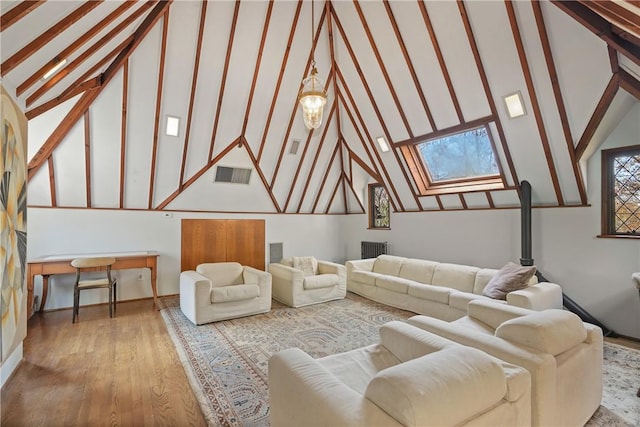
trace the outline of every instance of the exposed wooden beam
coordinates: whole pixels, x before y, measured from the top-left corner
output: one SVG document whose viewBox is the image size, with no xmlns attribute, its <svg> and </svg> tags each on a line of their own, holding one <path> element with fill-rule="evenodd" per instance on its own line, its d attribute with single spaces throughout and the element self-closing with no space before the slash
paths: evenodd
<svg viewBox="0 0 640 427">
<path fill-rule="evenodd" d="M 7 29 L 31 12 L 46 2 L 44 1 L 23 1 L 19 3 L 3 14 L 0 18 L 0 32 Z"/>
<path fill-rule="evenodd" d="M 124 209 L 125 185 L 126 153 L 127 131 L 127 119 L 128 97 L 129 62 L 127 58 L 123 65 L 123 75 L 122 98 L 121 125 L 120 157 L 119 190 L 119 205 L 120 209 Z"/>
<path fill-rule="evenodd" d="M 32 104 L 68 75 L 72 72 L 100 49 L 108 43 L 130 25 L 150 7 L 150 2 L 147 3 L 134 12 L 119 24 L 93 44 L 62 69 L 50 78 L 29 96 L 26 100 L 27 107 Z"/>
<path fill-rule="evenodd" d="M 463 193 L 458 193 L 459 199 L 461 203 L 463 209 L 468 209 L 468 207 L 464 196 Z"/>
<path fill-rule="evenodd" d="M 308 136 L 306 142 L 295 172 L 285 204 L 282 211 L 286 212 L 297 182 L 303 164 L 306 157 L 307 152 L 310 146 L 312 138 L 315 133 L 316 129 L 309 129 Z M 324 126 L 326 133 L 326 129 L 329 125 L 337 103 L 335 98 L 330 108 L 330 112 Z M 324 89 L 325 93 L 333 78 L 334 78 L 334 74 L 333 69 L 329 75 L 326 83 Z"/>
<path fill-rule="evenodd" d="M 624 70 L 620 69 L 618 73 L 620 87 L 635 97 L 640 102 L 640 82 L 634 77 L 628 73 Z"/>
<path fill-rule="evenodd" d="M 90 121 L 90 117 L 89 110 L 84 111 L 84 141 L 85 171 L 85 176 L 86 198 L 86 204 L 87 208 L 92 208 L 91 185 L 91 142 Z"/>
<path fill-rule="evenodd" d="M 105 0 L 94 0 L 85 2 L 72 12 L 49 28 L 21 49 L 6 60 L 0 66 L 0 76 L 4 76 L 49 42 L 86 15 L 92 10 L 101 4 Z"/>
<path fill-rule="evenodd" d="M 326 123 L 324 127 L 323 132 L 318 145 L 316 149 L 314 158 L 309 172 L 306 179 L 299 202 L 296 213 L 300 213 L 311 179 L 313 176 L 318 159 L 324 144 L 325 139 L 330 125 L 333 114 L 337 112 L 337 98 L 335 98 L 330 111 L 327 117 Z M 300 168 L 302 164 L 302 160 L 299 164 Z M 294 188 L 292 184 L 292 192 Z"/>
<path fill-rule="evenodd" d="M 31 179 L 45 161 L 73 127 L 95 99 L 107 85 L 118 70 L 141 42 L 171 3 L 171 0 L 159 2 L 144 20 L 135 32 L 132 40 L 129 44 L 114 60 L 102 75 L 102 85 L 98 88 L 85 92 L 82 96 L 44 143 L 28 164 L 28 178 Z"/>
<path fill-rule="evenodd" d="M 362 69 L 343 28 L 340 21 L 337 16 L 335 9 L 332 8 L 332 14 L 343 41 L 348 51 L 353 64 L 359 76 L 364 89 L 366 91 L 377 118 L 389 143 L 393 146 L 393 139 L 390 134 L 380 111 L 374 100 L 372 90 L 367 82 Z M 417 196 L 413 190 L 410 180 L 404 167 L 402 167 L 402 163 L 396 150 L 392 149 L 392 151 L 400 169 L 401 169 L 407 185 L 411 191 L 417 206 L 421 206 Z M 398 196 L 398 202 L 401 212 L 405 210 L 400 198 Z M 347 89 L 346 84 L 343 84 L 348 95 L 350 93 Z M 354 106 L 356 106 L 355 102 L 351 101 Z"/>
<path fill-rule="evenodd" d="M 136 3 L 137 0 L 125 2 L 94 26 L 93 26 L 86 32 L 63 50 L 59 52 L 49 61 L 18 86 L 16 90 L 17 97 L 21 95 L 29 88 L 44 76 L 46 72 L 56 65 L 60 60 L 68 58 L 82 46 Z"/>
<path fill-rule="evenodd" d="M 302 0 L 297 2 L 296 10 L 289 35 L 286 48 L 283 57 L 277 82 L 271 99 L 271 103 L 269 111 L 262 134 L 262 137 L 257 157 L 257 161 L 260 162 L 266 142 L 266 140 L 270 126 L 271 121 L 275 107 L 283 77 L 288 61 L 292 43 L 295 33 L 302 6 Z"/>
<path fill-rule="evenodd" d="M 358 0 L 352 0 L 361 22 L 363 28 L 366 34 L 373 52 L 395 104 L 398 112 L 404 125 L 409 137 L 413 137 L 413 132 L 401 104 L 387 70 L 385 66 L 374 39 L 365 17 L 363 13 Z M 370 102 L 375 103 L 375 99 L 371 96 Z M 389 135 L 389 139 L 392 140 L 392 139 Z"/>
<path fill-rule="evenodd" d="M 489 85 L 487 76 L 479 51 L 471 25 L 465 5 L 463 0 L 456 0 L 469 44 L 473 54 L 477 69 L 480 75 L 486 98 L 490 108 L 492 116 L 495 117 L 495 124 L 503 151 L 512 179 L 514 183 L 520 183 L 517 174 L 508 146 L 505 133 L 498 115 L 494 99 Z M 520 196 L 519 186 L 517 186 L 518 190 L 518 195 Z"/>
<path fill-rule="evenodd" d="M 230 60 L 231 53 L 232 51 L 240 5 L 240 1 L 236 0 L 235 3 L 233 18 L 227 46 L 225 61 L 221 81 L 220 90 L 218 96 L 216 111 L 212 131 L 209 152 L 207 159 L 211 159 L 213 155 L 214 147 L 219 121 L 220 113 L 226 85 L 226 81 Z"/>
<path fill-rule="evenodd" d="M 153 209 L 153 203 L 155 182 L 157 155 L 158 150 L 159 130 L 161 119 L 160 115 L 162 104 L 162 91 L 164 83 L 164 72 L 166 57 L 167 38 L 169 22 L 170 10 L 167 10 L 164 14 L 161 43 L 161 48 L 159 64 L 155 114 L 153 137 L 151 159 L 148 202 L 148 208 L 149 210 Z"/>
<path fill-rule="evenodd" d="M 619 88 L 618 79 L 619 81 L 618 74 L 614 74 L 611 78 L 600 99 L 582 135 L 575 148 L 575 156 L 578 161 L 581 159 L 595 132 L 605 115 Z"/>
<path fill-rule="evenodd" d="M 575 156 L 573 137 L 570 129 L 568 116 L 564 102 L 553 55 L 540 3 L 536 1 L 531 2 L 543 50 L 548 72 L 560 118 L 567 148 L 575 178 L 578 191 L 580 198 L 582 204 L 587 204 L 587 196 L 581 169 Z M 616 55 L 616 65 L 617 63 L 617 53 L 612 49 L 609 50 Z"/>
<path fill-rule="evenodd" d="M 328 214 L 338 189 L 341 182 L 343 182 L 344 174 L 343 170 L 339 176 L 335 186 L 333 190 L 326 208 L 324 212 L 324 214 Z"/>
<path fill-rule="evenodd" d="M 264 187 L 272 201 L 277 213 L 282 213 L 282 211 L 273 192 L 269 187 L 268 182 L 263 172 L 246 139 L 242 136 L 241 141 L 245 148 L 253 164 L 255 169 L 259 176 L 262 182 Z"/>
<path fill-rule="evenodd" d="M 419 97 L 428 120 L 432 130 L 437 130 L 437 126 L 434 119 L 425 96 L 425 92 L 420 83 L 416 71 L 401 34 L 396 20 L 388 0 L 383 1 L 387 15 L 392 26 L 397 40 L 403 54 L 405 61 L 413 80 L 416 92 Z"/>
<path fill-rule="evenodd" d="M 450 74 L 447 67 L 434 30 L 427 10 L 423 0 L 417 0 L 424 22 L 429 34 L 434 51 L 441 69 L 452 101 L 458 118 L 460 123 L 465 123 L 464 115 L 463 114 L 451 80 Z"/>
<path fill-rule="evenodd" d="M 319 201 L 320 197 L 323 193 L 324 187 L 326 183 L 331 167 L 336 156 L 339 148 L 339 144 L 336 144 L 333 151 L 327 167 L 323 176 L 320 187 L 318 191 L 313 205 L 311 211 L 312 214 L 315 213 L 316 208 Z"/>
<path fill-rule="evenodd" d="M 343 188 L 345 179 L 349 185 L 348 186 L 351 191 L 352 194 L 358 203 L 361 209 L 360 213 L 364 213 L 366 212 L 365 208 L 363 204 L 358 197 L 355 191 L 352 180 L 350 178 L 343 174 L 344 178 L 343 183 Z M 350 213 L 347 206 L 345 200 L 345 213 Z"/>
<path fill-rule="evenodd" d="M 178 190 L 181 190 L 183 186 L 184 176 L 189 145 L 191 133 L 191 127 L 194 103 L 199 72 L 199 67 L 205 23 L 208 3 L 207 1 L 202 1 L 201 6 L 200 17 L 198 33 L 197 44 L 193 69 L 188 110 L 186 121 L 185 139 L 184 142 L 178 186 Z"/>
<path fill-rule="evenodd" d="M 561 0 L 552 0 L 552 3 L 572 17 L 619 52 L 628 58 L 636 64 L 640 66 L 640 47 L 624 39 L 612 31 L 612 26 L 608 21 L 577 1 Z"/>
<path fill-rule="evenodd" d="M 564 205 L 564 200 L 549 140 L 543 118 L 531 72 L 516 16 L 514 7 L 511 0 L 505 0 L 504 4 L 506 8 L 513 36 L 525 81 L 530 98 L 535 119 L 550 175 L 558 203 L 560 206 Z"/>
<path fill-rule="evenodd" d="M 373 165 L 376 166 L 369 149 L 373 152 L 384 174 L 386 181 L 381 180 L 380 184 L 385 185 L 385 189 L 389 195 L 389 199 L 395 212 L 398 211 L 398 206 L 400 206 L 400 210 L 404 211 L 404 207 L 394 184 L 389 175 L 385 165 L 376 147 L 372 137 L 349 89 L 346 83 L 339 67 L 337 69 L 337 75 L 340 79 L 340 81 L 345 93 L 354 109 L 356 115 L 361 126 L 367 137 L 368 145 L 364 140 L 351 112 L 347 106 L 341 89 L 338 94 L 342 102 L 342 104 L 350 119 L 353 127 L 356 131 L 362 144 L 366 151 Z M 394 201 L 394 196 L 398 204 Z M 390 145 L 392 143 L 389 139 Z"/>
<path fill-rule="evenodd" d="M 77 85 L 69 91 L 58 96 L 33 109 L 26 112 L 25 115 L 29 120 L 45 112 L 70 99 L 81 93 L 88 91 L 86 90 L 94 89 L 101 86 L 101 76 L 96 76 Z"/>
<path fill-rule="evenodd" d="M 487 199 L 488 205 L 489 203 L 489 208 L 493 209 L 494 207 L 495 209 L 495 205 L 490 191 L 486 191 L 484 192 Z"/>
<path fill-rule="evenodd" d="M 616 1 L 588 0 L 590 1 L 578 0 L 583 5 L 605 17 L 609 18 L 613 22 L 615 26 L 618 26 L 625 30 L 630 30 L 636 34 L 640 34 L 640 18 L 630 10 L 620 5 Z"/>
<path fill-rule="evenodd" d="M 271 15 L 274 3 L 269 1 L 267 8 L 261 39 L 255 65 L 254 66 L 254 71 L 250 91 L 245 110 L 244 119 L 241 132 L 241 135 L 244 141 L 246 141 L 245 135 L 251 109 L 253 102 L 253 98 L 262 60 L 263 51 L 266 39 L 268 33 Z M 250 152 L 250 148 L 248 145 L 247 148 Z"/>
<path fill-rule="evenodd" d="M 350 149 L 348 150 L 349 154 L 349 157 L 350 161 L 354 161 L 356 163 L 366 172 L 373 178 L 377 180 L 377 181 L 381 181 L 381 178 L 379 174 L 368 166 L 357 154 Z"/>
<path fill-rule="evenodd" d="M 280 166 L 284 153 L 291 130 L 295 116 L 299 106 L 297 98 L 294 102 L 288 126 L 281 145 L 279 154 L 270 184 L 272 190 L 275 186 L 275 182 L 277 178 Z M 319 22 L 314 39 L 313 38 L 312 44 L 302 76 L 300 79 L 299 92 L 302 88 L 302 81 L 310 70 L 311 63 L 313 59 L 313 53 L 317 44 L 326 15 L 324 9 L 319 21 Z"/>
<path fill-rule="evenodd" d="M 56 208 L 57 204 L 57 199 L 55 179 L 54 162 L 52 155 L 47 158 L 48 165 L 49 179 L 49 184 L 51 200 L 51 206 Z"/>
</svg>

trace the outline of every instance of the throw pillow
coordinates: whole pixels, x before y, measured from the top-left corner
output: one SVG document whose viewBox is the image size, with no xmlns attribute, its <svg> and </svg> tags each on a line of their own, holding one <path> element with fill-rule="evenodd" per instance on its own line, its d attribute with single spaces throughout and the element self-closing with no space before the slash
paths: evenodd
<svg viewBox="0 0 640 427">
<path fill-rule="evenodd" d="M 490 280 L 485 287 L 482 294 L 493 299 L 506 300 L 506 295 L 510 292 L 528 287 L 528 281 L 532 278 L 536 271 L 536 266 L 522 266 L 509 262 L 498 271 Z"/>
<path fill-rule="evenodd" d="M 317 269 L 317 260 L 312 256 L 307 256 L 305 257 L 293 257 L 293 268 L 299 269 L 303 272 L 303 276 L 311 276 L 316 275 Z"/>
</svg>

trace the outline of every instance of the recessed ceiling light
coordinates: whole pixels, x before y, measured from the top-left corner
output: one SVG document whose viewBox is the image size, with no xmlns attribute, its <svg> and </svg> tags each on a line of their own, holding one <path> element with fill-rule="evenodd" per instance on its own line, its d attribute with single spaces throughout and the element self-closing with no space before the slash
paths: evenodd
<svg viewBox="0 0 640 427">
<path fill-rule="evenodd" d="M 514 118 L 526 115 L 524 104 L 522 98 L 520 91 L 507 95 L 503 97 L 508 114 L 510 118 Z"/>
<path fill-rule="evenodd" d="M 180 118 L 172 116 L 167 116 L 166 125 L 166 135 L 171 136 L 177 137 L 179 133 L 179 128 Z"/>
<path fill-rule="evenodd" d="M 45 80 L 47 79 L 57 72 L 65 65 L 66 65 L 67 61 L 66 59 L 61 59 L 63 60 L 60 60 L 50 69 L 43 75 L 42 79 Z"/>
<path fill-rule="evenodd" d="M 383 152 L 387 152 L 391 149 L 390 148 L 387 142 L 383 136 L 379 137 L 376 140 L 382 151 Z"/>
</svg>

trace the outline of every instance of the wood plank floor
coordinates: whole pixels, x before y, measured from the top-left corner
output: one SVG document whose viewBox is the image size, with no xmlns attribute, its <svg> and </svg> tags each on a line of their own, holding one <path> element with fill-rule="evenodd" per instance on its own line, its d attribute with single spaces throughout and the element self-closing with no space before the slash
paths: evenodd
<svg viewBox="0 0 640 427">
<path fill-rule="evenodd" d="M 1 390 L 1 426 L 16 426 L 120 425 L 129 426 L 156 425 L 179 426 L 206 426 L 199 406 L 193 394 L 175 349 L 159 312 L 154 309 L 151 300 L 118 303 L 116 316 L 110 320 L 107 305 L 80 308 L 79 323 L 71 324 L 71 309 L 33 315 L 29 321 L 27 338 L 24 342 L 24 361 Z"/>
<path fill-rule="evenodd" d="M 33 315 L 28 324 L 28 336 L 24 343 L 24 362 L 1 390 L 1 426 L 123 425 L 128 426 L 156 425 L 179 426 L 202 426 L 206 425 L 160 314 L 153 309 L 151 300 L 118 303 L 117 316 L 110 320 L 107 305 L 80 308 L 80 323 L 71 324 L 71 309 Z M 627 340 L 605 338 L 608 341 L 634 348 L 640 348 L 640 343 Z"/>
</svg>

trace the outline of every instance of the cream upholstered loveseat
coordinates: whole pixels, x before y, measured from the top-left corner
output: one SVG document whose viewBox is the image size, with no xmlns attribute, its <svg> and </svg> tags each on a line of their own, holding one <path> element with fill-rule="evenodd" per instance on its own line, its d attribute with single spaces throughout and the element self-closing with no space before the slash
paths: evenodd
<svg viewBox="0 0 640 427">
<path fill-rule="evenodd" d="M 485 287 L 498 270 L 465 265 L 445 263 L 388 255 L 381 255 L 376 258 L 347 261 L 347 290 L 381 303 L 449 321 L 457 319 L 466 315 L 468 302 L 478 299 L 492 300 L 482 294 Z M 506 300 L 497 302 L 537 310 L 562 307 L 562 291 L 559 285 L 546 282 L 538 283 L 533 276 L 527 288 L 507 293 Z"/>
<path fill-rule="evenodd" d="M 380 327 L 380 343 L 343 353 L 315 360 L 300 349 L 292 348 L 276 353 L 270 358 L 268 372 L 270 407 L 270 422 L 273 427 L 288 426 L 462 426 L 530 426 L 530 378 L 526 370 L 499 360 L 472 348 L 462 346 L 404 323 L 393 321 Z"/>
<path fill-rule="evenodd" d="M 422 315 L 409 318 L 408 323 L 461 344 L 479 349 L 500 359 L 525 368 L 530 372 L 532 384 L 532 426 L 583 426 L 600 405 L 602 394 L 602 374 L 603 338 L 601 329 L 596 326 L 582 322 L 579 317 L 568 311 L 551 309 L 538 312 L 488 301 L 471 301 L 468 306 L 468 315 L 450 323 Z"/>
<path fill-rule="evenodd" d="M 279 263 L 271 263 L 268 268 L 272 276 L 272 297 L 278 301 L 292 307 L 299 307 L 344 298 L 346 294 L 346 269 L 344 265 L 326 261 L 318 260 L 313 256 L 307 257 L 294 257 L 282 259 Z"/>
<path fill-rule="evenodd" d="M 222 262 L 220 263 L 204 263 L 197 266 L 195 271 L 185 271 L 180 274 L 180 308 L 187 318 L 197 325 L 228 319 L 268 312 L 271 308 L 271 275 L 266 272 L 234 262 Z"/>
</svg>

